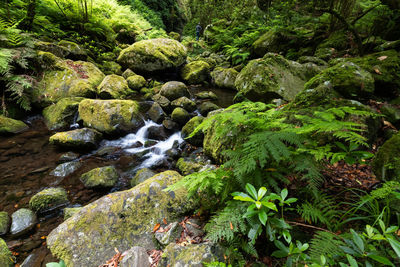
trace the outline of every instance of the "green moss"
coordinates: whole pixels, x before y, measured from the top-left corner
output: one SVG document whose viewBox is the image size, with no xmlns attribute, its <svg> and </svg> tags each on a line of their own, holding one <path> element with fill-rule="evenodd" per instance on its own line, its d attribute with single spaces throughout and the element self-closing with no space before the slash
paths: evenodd
<svg viewBox="0 0 400 267">
<path fill-rule="evenodd" d="M 123 99 L 128 97 L 132 92 L 129 87 L 127 82 L 123 77 L 118 75 L 113 74 L 111 75 L 107 75 L 103 80 L 99 86 L 97 88 L 97 92 L 102 99 Z"/>
<path fill-rule="evenodd" d="M 14 266 L 14 261 L 13 263 L 14 258 L 6 243 L 3 239 L 0 238 L 0 266 L 9 267 L 10 267 Z"/>
<path fill-rule="evenodd" d="M 23 131 L 28 129 L 28 127 L 24 122 L 6 117 L 2 115 L 0 115 L 0 134 L 15 134 Z"/>
<path fill-rule="evenodd" d="M 349 44 L 348 37 L 346 33 L 346 32 L 341 31 L 337 31 L 335 32 L 334 32 L 317 47 L 320 48 L 334 48 L 337 50 L 345 50 L 348 46 Z"/>
<path fill-rule="evenodd" d="M 393 180 L 400 181 L 400 134 L 396 134 L 383 144 L 379 149 L 374 158 L 372 162 L 372 167 L 373 171 L 378 179 L 388 181 Z"/>
<path fill-rule="evenodd" d="M 181 75 L 182 79 L 190 84 L 199 84 L 203 82 L 208 80 L 210 73 L 210 69 L 211 69 L 210 65 L 206 62 L 202 61 L 198 60 L 200 61 L 194 61 L 184 66 L 181 71 Z"/>
<path fill-rule="evenodd" d="M 9 227 L 10 221 L 10 219 L 7 212 L 2 211 L 1 213 L 0 211 L 0 235 L 3 235 L 7 233 Z"/>
<path fill-rule="evenodd" d="M 63 212 L 64 212 L 64 220 L 67 220 L 68 219 L 78 212 L 83 208 L 81 207 L 77 207 L 73 208 L 65 208 Z"/>
<path fill-rule="evenodd" d="M 96 148 L 99 141 L 101 140 L 102 134 L 95 130 L 87 128 L 81 128 L 83 129 L 78 129 L 65 132 L 59 132 L 51 136 L 49 139 L 50 144 L 52 144 L 66 148 L 79 149 L 83 150 L 88 149 L 92 149 Z"/>
<path fill-rule="evenodd" d="M 172 107 L 180 107 L 190 112 L 194 111 L 196 108 L 196 103 L 188 98 L 184 96 L 179 98 L 171 102 Z"/>
<path fill-rule="evenodd" d="M 73 42 L 65 40 L 61 40 L 58 44 L 60 46 L 66 49 L 69 55 L 75 58 L 80 58 L 84 59 L 86 56 L 86 51 L 81 47 L 77 44 Z"/>
<path fill-rule="evenodd" d="M 188 122 L 190 118 L 190 115 L 185 109 L 178 107 L 174 109 L 171 115 L 171 119 L 175 122 L 179 124 L 179 125 L 183 125 Z"/>
<path fill-rule="evenodd" d="M 54 130 L 62 128 L 66 128 L 73 123 L 74 118 L 78 110 L 79 103 L 85 98 L 74 97 L 70 98 L 64 98 L 59 101 L 55 104 L 48 107 L 43 110 L 43 115 L 45 119 L 45 123 L 50 130 Z"/>
<path fill-rule="evenodd" d="M 226 88 L 234 90 L 235 89 L 235 81 L 239 73 L 234 69 L 232 68 L 227 68 L 217 67 L 211 72 L 212 82 L 217 86 L 222 88 Z"/>
<path fill-rule="evenodd" d="M 102 65 L 101 66 L 101 70 L 107 75 L 115 74 L 117 75 L 121 75 L 122 73 L 122 66 L 117 63 L 113 61 L 104 61 Z"/>
<path fill-rule="evenodd" d="M 119 175 L 115 167 L 111 166 L 108 166 L 104 167 L 96 168 L 90 171 L 83 174 L 80 178 L 80 179 L 85 186 L 85 187 L 89 188 L 98 187 L 113 187 L 116 183 L 118 181 Z"/>
<path fill-rule="evenodd" d="M 146 86 L 146 80 L 143 76 L 137 75 L 132 75 L 127 78 L 126 79 L 128 83 L 129 88 L 137 91 Z"/>
<path fill-rule="evenodd" d="M 67 192 L 62 188 L 49 188 L 44 190 L 43 190 L 36 194 L 30 199 L 29 204 L 30 208 L 35 211 L 38 212 L 42 212 L 56 207 L 64 204 L 68 203 L 68 199 Z"/>
<path fill-rule="evenodd" d="M 128 100 L 94 100 L 86 99 L 79 103 L 79 113 L 81 118 L 86 126 L 91 127 L 101 132 L 111 134 L 111 133 L 135 130 L 143 124 L 139 109 L 139 105 L 136 101 Z"/>
<path fill-rule="evenodd" d="M 188 175 L 192 173 L 200 171 L 200 170 L 204 165 L 197 162 L 195 162 L 189 159 L 181 158 L 177 161 L 176 166 L 180 171 L 183 175 Z"/>
</svg>

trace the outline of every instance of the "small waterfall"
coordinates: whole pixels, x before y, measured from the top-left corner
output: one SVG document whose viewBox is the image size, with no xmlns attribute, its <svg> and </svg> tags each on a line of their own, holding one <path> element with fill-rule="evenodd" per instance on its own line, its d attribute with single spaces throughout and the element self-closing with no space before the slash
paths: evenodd
<svg viewBox="0 0 400 267">
<path fill-rule="evenodd" d="M 74 116 L 72 124 L 70 125 L 70 129 L 78 129 L 80 125 L 77 123 L 79 115 L 79 112 L 77 111 Z"/>
</svg>

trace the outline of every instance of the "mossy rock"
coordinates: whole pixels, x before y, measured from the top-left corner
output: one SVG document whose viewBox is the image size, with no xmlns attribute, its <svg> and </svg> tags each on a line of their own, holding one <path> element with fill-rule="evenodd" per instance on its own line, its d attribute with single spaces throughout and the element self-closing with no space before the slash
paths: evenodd
<svg viewBox="0 0 400 267">
<path fill-rule="evenodd" d="M 218 100 L 218 97 L 214 92 L 210 91 L 203 91 L 198 93 L 194 96 L 197 98 L 200 99 L 204 100 L 202 99 Z"/>
<path fill-rule="evenodd" d="M 212 102 L 206 101 L 207 102 L 203 102 L 199 107 L 199 111 L 201 115 L 206 117 L 207 116 L 209 112 L 220 109 L 220 107 Z"/>
<path fill-rule="evenodd" d="M 171 120 L 175 122 L 182 126 L 186 124 L 190 119 L 190 115 L 185 109 L 178 107 L 174 109 L 171 115 Z"/>
<path fill-rule="evenodd" d="M 122 73 L 122 66 L 117 63 L 113 61 L 103 61 L 102 65 L 100 67 L 104 74 L 109 75 L 115 74 L 117 75 L 121 75 Z"/>
<path fill-rule="evenodd" d="M 278 55 L 268 53 L 261 59 L 256 59 L 249 62 L 242 70 L 237 77 L 235 82 L 235 86 L 240 93 L 245 97 L 253 101 L 258 101 L 268 103 L 272 100 L 277 98 L 281 98 L 287 101 L 291 101 L 303 89 L 305 81 L 302 79 L 305 78 L 304 71 L 299 63 L 292 62 Z"/>
<path fill-rule="evenodd" d="M 46 124 L 49 130 L 55 130 L 68 128 L 72 124 L 77 113 L 79 104 L 84 98 L 76 97 L 72 97 L 70 98 L 63 98 L 56 103 L 49 106 L 43 110 L 43 115 Z"/>
<path fill-rule="evenodd" d="M 128 83 L 129 88 L 137 91 L 146 86 L 146 80 L 143 76 L 137 75 L 132 75 L 127 78 L 126 79 Z"/>
<path fill-rule="evenodd" d="M 151 170 L 147 168 L 143 168 L 143 169 L 138 170 L 135 175 L 131 180 L 130 185 L 131 183 L 131 187 L 133 187 L 149 179 L 155 175 L 157 174 Z"/>
<path fill-rule="evenodd" d="M 64 40 L 60 40 L 62 41 L 58 42 L 58 46 L 64 48 L 67 53 L 64 57 L 69 58 L 75 60 L 86 60 L 87 58 L 87 54 L 85 50 L 82 47 L 75 43 L 70 41 Z"/>
<path fill-rule="evenodd" d="M 202 131 L 198 131 L 195 135 L 189 138 L 190 135 L 194 130 L 199 125 L 203 122 L 204 118 L 205 117 L 200 116 L 196 116 L 196 117 L 191 118 L 185 125 L 182 129 L 182 137 L 189 143 L 195 146 L 201 146 L 203 143 L 204 135 Z"/>
<path fill-rule="evenodd" d="M 204 166 L 204 164 L 199 163 L 194 161 L 194 160 L 187 158 L 179 158 L 179 159 L 176 164 L 176 166 L 180 171 L 185 176 L 201 170 Z"/>
<path fill-rule="evenodd" d="M 156 175 L 142 183 L 129 190 L 109 194 L 91 203 L 84 207 L 65 222 L 61 224 L 48 235 L 47 243 L 53 255 L 65 261 L 66 265 L 70 267 L 85 266 L 97 266 L 104 263 L 104 259 L 111 258 L 115 253 L 115 246 L 121 251 L 127 250 L 133 246 L 141 246 L 148 250 L 157 248 L 153 241 L 153 227 L 158 223 L 162 223 L 163 219 L 169 222 L 178 220 L 189 211 L 194 209 L 195 205 L 187 198 L 185 189 L 168 192 L 162 190 L 183 178 L 176 171 L 167 171 Z"/>
<path fill-rule="evenodd" d="M 53 135 L 48 139 L 50 143 L 64 148 L 82 150 L 88 150 L 96 148 L 98 144 L 102 137 L 101 133 L 93 129 L 87 128 L 81 128 L 83 129 L 78 129 L 65 132 L 60 132 Z"/>
<path fill-rule="evenodd" d="M 150 109 L 149 109 L 147 113 L 150 119 L 155 122 L 158 123 L 162 122 L 166 116 L 166 115 L 164 111 L 160 105 L 156 102 L 154 102 Z"/>
<path fill-rule="evenodd" d="M 395 125 L 399 124 L 400 120 L 400 110 L 397 106 L 385 103 L 384 103 L 380 109 L 380 110 L 389 122 Z"/>
<path fill-rule="evenodd" d="M 349 47 L 350 43 L 349 40 L 348 35 L 346 32 L 342 31 L 335 31 L 318 46 L 318 48 L 335 48 L 335 50 L 340 51 L 344 50 Z"/>
<path fill-rule="evenodd" d="M 0 115 L 0 134 L 6 135 L 9 134 L 16 134 L 26 130 L 29 128 L 24 122 L 6 117 L 2 115 Z"/>
<path fill-rule="evenodd" d="M 220 262 L 224 262 L 224 249 L 218 245 L 207 242 L 203 243 L 197 244 L 190 244 L 186 246 L 181 246 L 178 244 L 172 243 L 167 246 L 164 250 L 160 261 L 158 266 L 162 267 L 175 266 L 187 266 L 200 267 L 205 265 L 205 263 Z"/>
<path fill-rule="evenodd" d="M 314 77 L 304 85 L 304 89 L 313 89 L 324 83 L 331 83 L 334 90 L 338 92 L 341 95 L 346 98 L 361 99 L 366 98 L 372 95 L 375 89 L 374 84 L 374 80 L 369 72 L 363 69 L 357 65 L 351 62 L 346 62 L 344 63 L 340 63 L 323 71 L 323 72 L 319 74 Z"/>
<path fill-rule="evenodd" d="M 119 175 L 117 171 L 114 166 L 108 166 L 104 167 L 96 168 L 90 171 L 83 174 L 80 178 L 80 179 L 85 186 L 86 188 L 105 187 L 113 187 L 117 182 L 119 178 Z"/>
<path fill-rule="evenodd" d="M 128 79 L 128 77 L 136 75 L 131 69 L 126 69 L 122 74 L 122 76 L 126 79 Z"/>
<path fill-rule="evenodd" d="M 307 63 L 313 63 L 319 66 L 326 67 L 328 66 L 328 63 L 325 61 L 317 57 L 309 56 L 301 56 L 297 61 L 302 64 Z"/>
<path fill-rule="evenodd" d="M 160 91 L 160 95 L 165 96 L 169 101 L 173 101 L 174 100 L 184 96 L 189 97 L 190 97 L 190 94 L 187 87 L 184 83 L 176 81 L 171 81 L 166 83 L 162 86 Z M 162 107 L 161 103 L 159 103 Z"/>
<path fill-rule="evenodd" d="M 235 84 L 236 79 L 239 73 L 239 72 L 232 68 L 228 68 L 216 67 L 211 73 L 212 81 L 215 85 L 221 88 L 225 88 L 234 90 L 236 89 Z"/>
<path fill-rule="evenodd" d="M 175 32 L 170 32 L 169 31 L 168 36 L 177 41 L 180 41 L 181 37 L 181 35 L 179 33 Z"/>
<path fill-rule="evenodd" d="M 131 93 L 132 95 L 132 90 L 129 89 L 128 83 L 123 77 L 118 75 L 113 74 L 111 75 L 107 75 L 100 84 L 97 89 L 99 94 L 100 98 L 105 99 L 123 99 L 127 98 Z"/>
<path fill-rule="evenodd" d="M 185 65 L 182 69 L 181 72 L 181 78 L 189 84 L 200 84 L 208 80 L 210 75 L 210 71 L 211 67 L 210 66 L 207 62 L 198 60 L 200 61 L 194 61 Z"/>
<path fill-rule="evenodd" d="M 46 56 L 54 61 L 53 68 L 44 71 L 43 76 L 33 93 L 34 101 L 38 102 L 45 106 L 58 101 L 63 98 L 76 96 L 81 97 L 93 97 L 96 93 L 96 88 L 103 80 L 105 76 L 94 64 L 87 62 L 81 61 L 61 60 L 54 56 L 52 57 Z"/>
<path fill-rule="evenodd" d="M 144 72 L 162 71 L 167 69 L 176 68 L 182 65 L 186 59 L 186 48 L 178 41 L 170 39 L 159 38 L 157 39 L 144 40 L 135 43 L 126 49 L 122 50 L 117 60 L 119 63 L 135 71 Z"/>
<path fill-rule="evenodd" d="M 72 208 L 65 208 L 63 211 L 64 217 L 64 221 L 68 219 L 74 215 L 76 213 L 82 209 L 82 207 L 76 207 Z"/>
<path fill-rule="evenodd" d="M 173 108 L 180 107 L 190 112 L 193 112 L 196 108 L 196 103 L 188 98 L 184 96 L 179 98 L 171 102 L 171 105 Z"/>
<path fill-rule="evenodd" d="M 130 132 L 136 130 L 143 125 L 143 120 L 139 109 L 139 105 L 136 101 L 128 100 L 96 100 L 86 99 L 79 103 L 79 114 L 85 126 L 93 128 L 101 132 L 109 134 Z"/>
<path fill-rule="evenodd" d="M 3 211 L 1 211 L 0 214 L 0 236 L 3 235 L 5 235 L 8 231 L 10 223 L 10 219 L 7 212 Z"/>
<path fill-rule="evenodd" d="M 13 267 L 14 265 L 13 258 L 14 260 L 14 258 L 6 243 L 3 239 L 0 238 L 0 266 L 9 267 Z"/>
<path fill-rule="evenodd" d="M 42 41 L 37 41 L 39 42 L 35 42 L 34 45 L 35 49 L 39 51 L 48 52 L 49 54 L 53 54 L 58 57 L 63 58 L 67 55 L 67 48 L 66 48 L 55 43 L 48 42 Z"/>
<path fill-rule="evenodd" d="M 40 213 L 48 211 L 67 204 L 69 202 L 68 199 L 67 192 L 62 188 L 49 188 L 41 191 L 36 194 L 32 197 L 31 198 L 29 202 L 29 207 L 36 212 Z"/>
<path fill-rule="evenodd" d="M 400 181 L 400 133 L 398 133 L 385 142 L 378 150 L 378 152 L 376 153 L 371 165 L 374 173 L 379 180 L 388 181 L 394 180 L 396 181 Z"/>
<path fill-rule="evenodd" d="M 152 96 L 152 100 L 156 102 L 161 106 L 163 110 L 167 112 L 171 110 L 171 101 L 166 97 L 160 94 L 156 94 Z"/>
<path fill-rule="evenodd" d="M 336 56 L 337 56 L 337 51 L 333 48 L 319 48 L 315 51 L 314 56 L 321 59 L 325 61 L 328 61 Z"/>
</svg>

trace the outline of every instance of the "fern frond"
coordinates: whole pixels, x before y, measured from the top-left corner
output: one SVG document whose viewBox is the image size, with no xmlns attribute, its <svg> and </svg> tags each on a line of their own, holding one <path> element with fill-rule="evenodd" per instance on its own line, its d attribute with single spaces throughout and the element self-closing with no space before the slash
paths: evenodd
<svg viewBox="0 0 400 267">
<path fill-rule="evenodd" d="M 309 256 L 310 256 L 312 261 L 319 262 L 321 255 L 323 255 L 327 258 L 331 258 L 334 256 L 343 255 L 343 251 L 339 248 L 345 244 L 339 237 L 329 232 L 320 231 L 315 234 L 313 238 L 310 242 Z"/>
</svg>

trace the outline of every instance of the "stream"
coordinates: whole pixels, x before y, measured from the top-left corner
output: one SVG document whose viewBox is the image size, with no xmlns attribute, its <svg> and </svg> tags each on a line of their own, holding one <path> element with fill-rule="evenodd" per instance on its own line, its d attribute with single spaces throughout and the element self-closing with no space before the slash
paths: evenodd
<svg viewBox="0 0 400 267">
<path fill-rule="evenodd" d="M 0 211 L 6 211 L 11 219 L 11 214 L 21 208 L 29 208 L 29 199 L 38 192 L 49 187 L 62 187 L 67 191 L 70 203 L 67 207 L 76 207 L 83 206 L 111 192 L 130 189 L 130 180 L 137 171 L 142 168 L 149 168 L 156 172 L 174 168 L 176 158 L 179 158 L 179 151 L 184 150 L 185 142 L 180 132 L 169 133 L 163 130 L 163 126 L 150 120 L 145 120 L 144 126 L 137 131 L 117 139 L 101 141 L 100 146 L 95 150 L 88 153 L 78 154 L 59 149 L 49 144 L 49 137 L 55 133 L 48 130 L 41 116 L 37 115 L 26 119 L 25 122 L 30 126 L 28 130 L 17 135 L 0 138 Z M 13 252 L 19 265 L 26 259 L 27 263 L 22 266 L 44 267 L 46 263 L 57 260 L 51 254 L 46 245 L 46 236 L 63 221 L 63 212 L 61 208 L 38 216 L 38 224 L 29 233 L 15 238 L 9 233 L 2 237 Z M 96 168 L 110 165 L 115 166 L 120 176 L 117 185 L 110 189 L 86 189 L 79 179 L 82 174 Z M 231 105 L 235 92 L 233 91 L 193 86 L 189 88 L 192 95 L 202 91 L 213 91 L 219 99 L 213 102 L 223 108 Z M 176 156 L 167 155 L 171 149 L 178 152 Z M 80 124 L 74 123 L 70 128 L 78 128 Z M 71 170 L 72 165 L 79 167 Z M 63 160 L 68 155 L 69 161 Z"/>
</svg>

